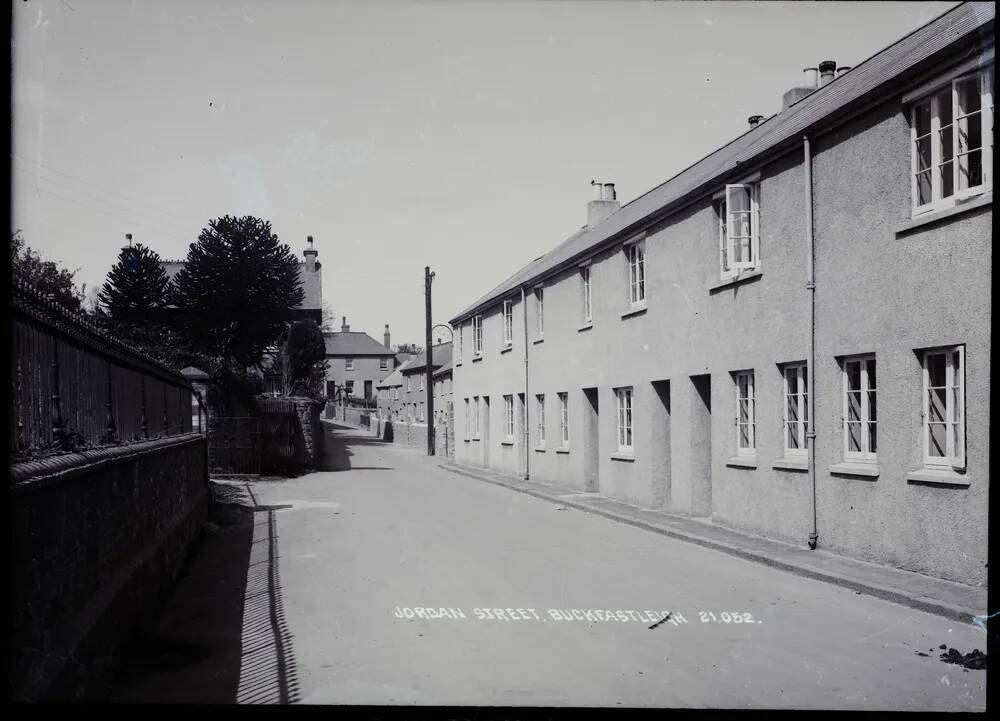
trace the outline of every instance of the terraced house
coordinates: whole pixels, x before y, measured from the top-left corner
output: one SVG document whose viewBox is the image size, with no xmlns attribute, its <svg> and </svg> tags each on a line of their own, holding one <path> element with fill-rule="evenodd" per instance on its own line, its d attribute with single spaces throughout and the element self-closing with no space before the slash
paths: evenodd
<svg viewBox="0 0 1000 721">
<path fill-rule="evenodd" d="M 829 61 L 806 70 L 803 85 L 785 92 L 782 111 L 769 118 L 752 117 L 749 131 L 620 209 L 612 184 L 597 185 L 586 226 L 454 316 L 455 462 L 503 470 L 750 532 L 975 585 L 986 583 L 989 462 L 990 314 L 993 179 L 994 5 L 970 3 L 958 6 L 851 69 Z"/>
</svg>

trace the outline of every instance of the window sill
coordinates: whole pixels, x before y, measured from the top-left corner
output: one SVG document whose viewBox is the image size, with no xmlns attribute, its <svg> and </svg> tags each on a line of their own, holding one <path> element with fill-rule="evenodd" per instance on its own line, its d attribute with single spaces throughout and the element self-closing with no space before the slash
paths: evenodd
<svg viewBox="0 0 1000 721">
<path fill-rule="evenodd" d="M 475 442 L 478 442 L 482 439 L 478 437 L 474 437 L 474 438 L 470 439 Z"/>
<path fill-rule="evenodd" d="M 878 466 L 872 463 L 850 462 L 843 462 L 830 466 L 829 471 L 831 474 L 838 475 L 877 478 L 879 474 Z"/>
<path fill-rule="evenodd" d="M 533 451 L 540 452 L 545 452 L 546 448 L 543 446 L 536 446 Z"/>
<path fill-rule="evenodd" d="M 544 338 L 538 338 L 534 340 L 531 342 L 535 345 L 539 344 L 543 342 L 544 342 Z"/>
<path fill-rule="evenodd" d="M 586 323 L 578 328 L 578 332 L 589 330 L 593 327 L 592 323 Z"/>
<path fill-rule="evenodd" d="M 735 456 L 728 458 L 725 462 L 725 466 L 743 468 L 756 469 L 758 465 L 756 456 Z"/>
<path fill-rule="evenodd" d="M 472 440 L 467 438 L 465 439 L 463 439 L 465 443 L 468 443 Z"/>
<path fill-rule="evenodd" d="M 501 445 L 504 446 L 513 446 L 515 441 L 511 440 L 503 440 L 505 441 L 501 441 Z"/>
<path fill-rule="evenodd" d="M 500 353 L 502 354 L 507 353 L 511 351 L 513 347 L 512 345 L 507 345 L 501 349 Z"/>
<path fill-rule="evenodd" d="M 723 280 L 708 287 L 709 293 L 714 293 L 727 288 L 736 286 L 762 277 L 762 269 L 756 269 L 747 271 L 735 277 Z"/>
<path fill-rule="evenodd" d="M 803 471 L 808 471 L 808 458 L 793 458 L 785 457 L 773 461 L 772 468 L 784 470 Z"/>
<path fill-rule="evenodd" d="M 460 366 L 462 365 L 462 361 L 460 360 L 454 363 L 455 366 Z"/>
<path fill-rule="evenodd" d="M 559 454 L 569 454 L 570 450 L 569 448 L 558 448 L 554 451 Z"/>
<path fill-rule="evenodd" d="M 645 302 L 631 307 L 630 309 L 623 313 L 622 312 L 621 318 L 623 319 L 643 314 L 647 311 L 647 306 Z"/>
<path fill-rule="evenodd" d="M 482 361 L 483 357 L 479 355 L 472 358 L 472 362 L 474 363 Z"/>
<path fill-rule="evenodd" d="M 907 473 L 906 480 L 912 483 L 925 483 L 963 487 L 967 487 L 971 484 L 967 475 L 944 469 L 921 469 Z"/>
<path fill-rule="evenodd" d="M 991 190 L 958 202 L 953 206 L 939 210 L 929 211 L 916 216 L 898 225 L 894 231 L 897 236 L 928 224 L 978 208 L 992 204 L 993 198 L 993 191 Z"/>
<path fill-rule="evenodd" d="M 621 452 L 617 453 L 611 454 L 610 458 L 613 460 L 629 462 L 634 462 L 635 459 L 634 454 Z"/>
</svg>

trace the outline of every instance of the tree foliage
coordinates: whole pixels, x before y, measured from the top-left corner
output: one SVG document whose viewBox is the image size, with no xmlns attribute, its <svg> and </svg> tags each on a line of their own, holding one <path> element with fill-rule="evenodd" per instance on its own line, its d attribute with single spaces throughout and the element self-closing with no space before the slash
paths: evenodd
<svg viewBox="0 0 1000 721">
<path fill-rule="evenodd" d="M 293 309 L 302 303 L 304 294 L 299 277 L 299 261 L 287 245 L 280 243 L 269 222 L 251 216 L 235 217 L 227 215 L 209 222 L 209 226 L 201 231 L 197 242 L 190 245 L 185 265 L 174 278 L 173 302 L 179 307 L 178 316 L 181 329 L 190 342 L 206 353 L 223 359 L 236 370 L 259 366 L 265 351 L 282 333 Z"/>
<path fill-rule="evenodd" d="M 148 321 L 155 317 L 155 312 L 161 310 L 167 303 L 169 279 L 157 253 L 137 242 L 136 246 L 122 247 L 117 261 L 111 269 L 99 295 L 100 300 L 115 321 Z"/>
<path fill-rule="evenodd" d="M 30 283 L 44 295 L 50 295 L 54 301 L 75 312 L 80 311 L 85 291 L 76 287 L 74 277 L 76 272 L 61 268 L 54 261 L 44 261 L 38 253 L 27 245 L 19 230 L 11 235 L 10 258 L 12 274 Z"/>
<path fill-rule="evenodd" d="M 295 381 L 307 378 L 314 367 L 325 359 L 325 343 L 321 330 L 313 320 L 307 319 L 294 323 L 288 331 L 287 349 L 291 379 Z"/>
</svg>

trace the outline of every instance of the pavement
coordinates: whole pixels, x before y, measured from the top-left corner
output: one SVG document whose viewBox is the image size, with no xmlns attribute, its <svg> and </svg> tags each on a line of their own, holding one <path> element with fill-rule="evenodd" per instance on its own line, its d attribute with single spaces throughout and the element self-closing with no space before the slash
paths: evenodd
<svg viewBox="0 0 1000 721">
<path fill-rule="evenodd" d="M 746 557 L 763 547 L 726 540 L 744 555 L 722 548 L 714 526 L 702 532 L 703 542 L 691 542 L 692 531 L 676 524 L 650 534 L 655 519 L 620 509 L 605 498 L 541 495 L 544 489 L 516 489 L 497 478 L 486 484 L 445 468 L 422 452 L 379 442 L 358 429 L 324 422 L 324 470 L 291 479 L 262 479 L 213 484 L 228 499 L 173 593 L 125 658 L 113 701 L 206 703 L 210 702 L 396 705 L 838 709 L 983 711 L 986 703 L 986 673 L 941 661 L 942 652 L 985 650 L 985 633 L 972 622 L 915 608 Z M 924 595 L 942 608 L 956 600 Z"/>
</svg>

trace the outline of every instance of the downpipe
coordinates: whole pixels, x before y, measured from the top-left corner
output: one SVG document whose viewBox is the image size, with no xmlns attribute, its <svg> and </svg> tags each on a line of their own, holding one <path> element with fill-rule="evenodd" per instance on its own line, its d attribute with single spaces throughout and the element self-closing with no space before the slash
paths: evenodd
<svg viewBox="0 0 1000 721">
<path fill-rule="evenodd" d="M 808 463 L 811 492 L 812 531 L 809 535 L 808 545 L 811 550 L 816 550 L 818 543 L 816 459 L 815 448 L 816 435 L 815 422 L 816 389 L 817 385 L 815 371 L 815 285 L 814 262 L 815 255 L 813 217 L 813 190 L 812 186 L 811 149 L 808 136 L 803 136 L 804 160 L 807 255 L 807 280 L 806 287 L 809 292 L 809 344 L 807 362 L 808 385 L 807 391 L 809 399 L 807 419 L 808 427 L 807 435 Z"/>
<path fill-rule="evenodd" d="M 529 420 L 529 371 L 528 348 L 528 322 L 526 300 L 524 288 L 522 285 L 521 290 L 521 301 L 523 313 L 524 341 L 524 402 L 523 425 L 525 464 L 524 480 L 529 480 L 530 476 L 529 471 L 529 460 L 530 456 L 529 441 L 529 431 L 530 427 Z"/>
</svg>

